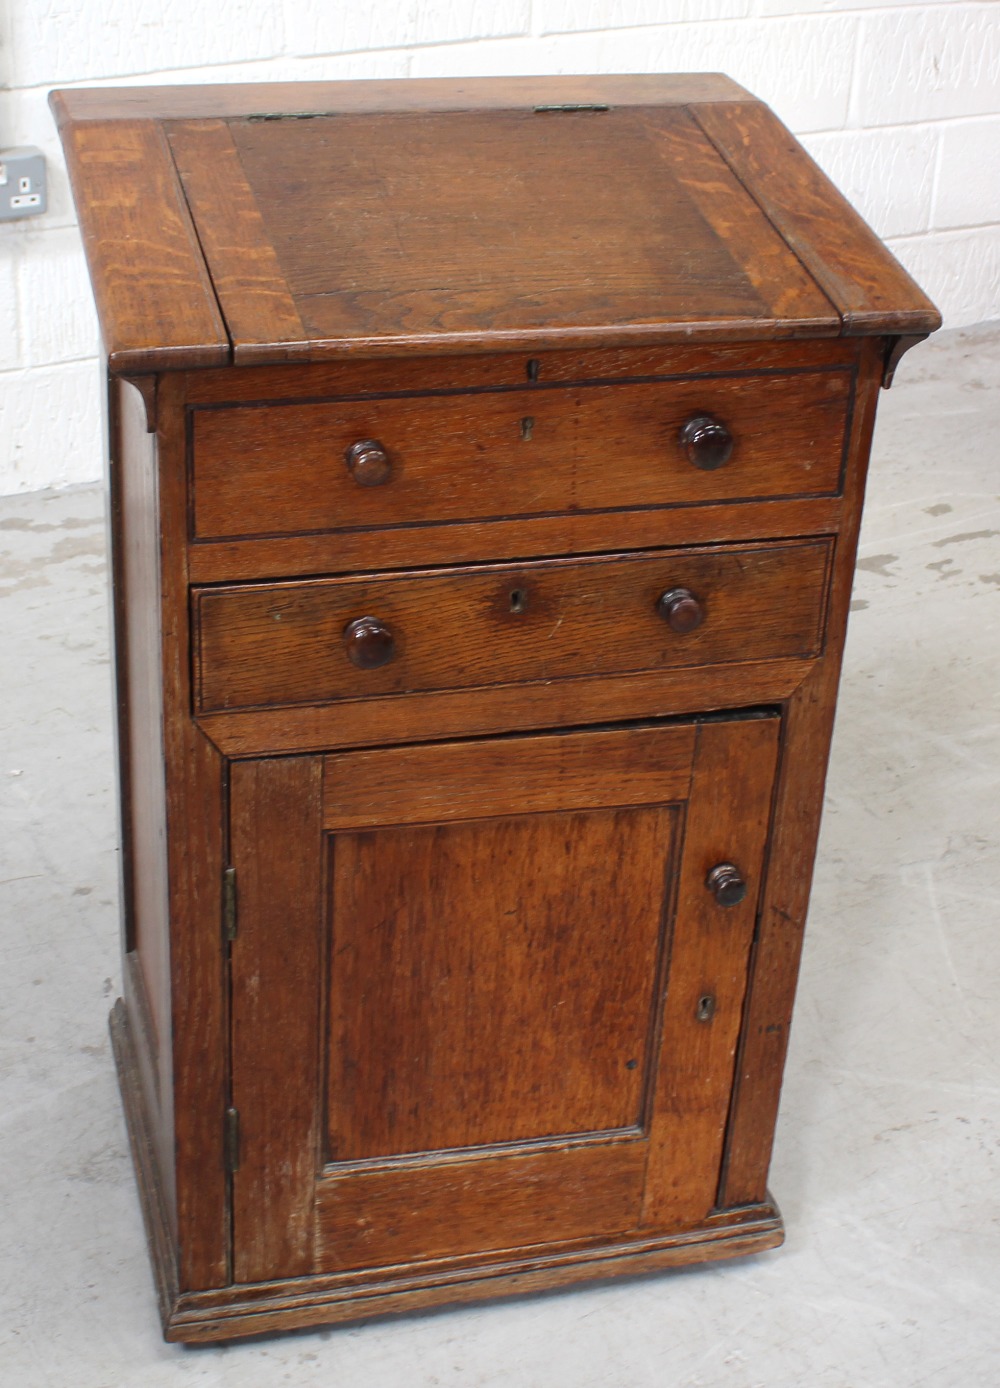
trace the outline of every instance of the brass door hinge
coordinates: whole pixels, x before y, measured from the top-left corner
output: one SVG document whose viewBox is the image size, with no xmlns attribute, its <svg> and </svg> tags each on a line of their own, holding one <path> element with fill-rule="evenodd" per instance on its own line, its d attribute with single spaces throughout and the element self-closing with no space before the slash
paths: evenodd
<svg viewBox="0 0 1000 1388">
<path fill-rule="evenodd" d="M 236 871 L 234 867 L 227 867 L 223 874 L 223 931 L 224 939 L 231 942 L 237 938 L 237 904 Z"/>
<path fill-rule="evenodd" d="M 240 1150 L 240 1135 L 239 1112 L 235 1107 L 230 1107 L 225 1110 L 224 1135 L 224 1160 L 225 1168 L 228 1173 L 234 1173 L 239 1170 Z"/>
</svg>

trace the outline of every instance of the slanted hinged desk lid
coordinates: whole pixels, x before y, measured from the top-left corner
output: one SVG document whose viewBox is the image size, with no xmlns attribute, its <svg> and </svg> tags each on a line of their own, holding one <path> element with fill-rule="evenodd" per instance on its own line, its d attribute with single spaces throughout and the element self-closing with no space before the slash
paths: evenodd
<svg viewBox="0 0 1000 1388">
<path fill-rule="evenodd" d="M 868 334 L 919 338 L 940 325 L 937 311 L 767 107 L 721 75 L 664 76 L 204 87 L 55 93 L 53 101 L 67 148 L 111 369 L 132 372 L 226 363 L 255 364 L 397 354 Z"/>
</svg>

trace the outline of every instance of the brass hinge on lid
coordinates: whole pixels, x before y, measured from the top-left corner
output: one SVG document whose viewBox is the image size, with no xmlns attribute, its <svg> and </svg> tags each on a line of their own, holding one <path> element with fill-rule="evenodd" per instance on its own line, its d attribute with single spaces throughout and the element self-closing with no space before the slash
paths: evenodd
<svg viewBox="0 0 1000 1388">
<path fill-rule="evenodd" d="M 230 942 L 236 939 L 237 933 L 237 904 L 236 871 L 234 867 L 227 867 L 223 874 L 223 935 L 225 940 Z"/>
<path fill-rule="evenodd" d="M 234 1173 L 239 1170 L 240 1154 L 240 1135 L 239 1112 L 235 1107 L 230 1107 L 225 1110 L 224 1133 L 224 1158 L 225 1170 L 229 1173 Z"/>
</svg>

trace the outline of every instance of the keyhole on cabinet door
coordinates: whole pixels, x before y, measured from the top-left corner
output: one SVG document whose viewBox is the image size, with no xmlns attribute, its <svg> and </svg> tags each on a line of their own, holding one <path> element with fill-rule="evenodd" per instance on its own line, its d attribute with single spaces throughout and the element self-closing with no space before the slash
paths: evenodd
<svg viewBox="0 0 1000 1388">
<path fill-rule="evenodd" d="M 707 994 L 699 997 L 696 1010 L 696 1016 L 699 1021 L 704 1022 L 710 1021 L 714 1015 L 716 1004 L 714 996 Z"/>
<path fill-rule="evenodd" d="M 523 417 L 520 422 L 520 431 L 522 440 L 530 441 L 532 437 L 535 421 L 533 417 Z"/>
<path fill-rule="evenodd" d="M 528 603 L 528 595 L 526 590 L 517 588 L 511 591 L 509 601 L 510 609 L 511 613 L 520 614 L 526 610 Z"/>
</svg>

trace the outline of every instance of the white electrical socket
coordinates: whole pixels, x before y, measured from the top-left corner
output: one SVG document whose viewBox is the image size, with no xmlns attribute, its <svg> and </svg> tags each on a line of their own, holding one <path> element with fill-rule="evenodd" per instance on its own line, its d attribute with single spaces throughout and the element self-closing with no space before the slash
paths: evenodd
<svg viewBox="0 0 1000 1388">
<path fill-rule="evenodd" d="M 31 147 L 0 151 L 0 221 L 14 220 L 44 213 L 47 206 L 47 182 L 44 156 L 40 150 Z"/>
</svg>

